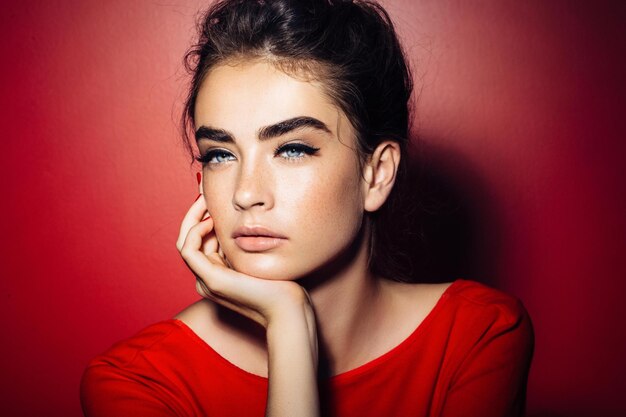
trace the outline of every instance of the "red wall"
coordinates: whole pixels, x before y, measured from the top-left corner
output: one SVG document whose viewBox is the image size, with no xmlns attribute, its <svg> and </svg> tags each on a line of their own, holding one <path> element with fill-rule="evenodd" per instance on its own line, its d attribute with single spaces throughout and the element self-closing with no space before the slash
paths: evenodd
<svg viewBox="0 0 626 417">
<path fill-rule="evenodd" d="M 421 162 L 435 191 L 453 198 L 465 220 L 455 223 L 454 215 L 444 218 L 442 247 L 464 248 L 471 257 L 451 270 L 505 289 L 523 299 L 535 323 L 536 349 L 529 387 L 529 416 L 617 416 L 626 413 L 621 397 L 626 366 L 623 327 L 626 266 L 622 252 L 626 247 L 624 152 L 624 7 L 614 3 L 571 1 L 386 1 L 414 63 L 420 94 L 414 131 L 420 136 Z M 12 1 L 0 5 L 0 109 L 3 137 L 0 164 L 2 183 L 0 314 L 3 330 L 0 361 L 2 415 L 79 416 L 78 381 L 88 359 L 147 324 L 170 317 L 196 298 L 194 279 L 186 271 L 174 247 L 179 220 L 196 195 L 195 174 L 178 142 L 175 123 L 184 91 L 181 58 L 193 32 L 193 19 L 201 1 L 137 2 L 60 1 Z M 466 225 L 472 234 L 466 246 L 447 241 L 462 238 L 454 224 Z"/>
</svg>

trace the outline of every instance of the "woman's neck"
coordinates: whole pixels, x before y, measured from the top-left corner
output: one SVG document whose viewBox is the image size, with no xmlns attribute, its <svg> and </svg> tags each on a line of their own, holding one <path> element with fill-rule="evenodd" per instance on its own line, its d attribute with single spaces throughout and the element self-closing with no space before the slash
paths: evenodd
<svg viewBox="0 0 626 417">
<path fill-rule="evenodd" d="M 369 354 L 365 346 L 371 346 L 370 340 L 374 330 L 382 325 L 388 310 L 388 299 L 382 280 L 371 273 L 368 267 L 368 239 L 357 239 L 354 245 L 331 267 L 317 275 L 317 278 L 308 278 L 299 283 L 307 289 L 312 300 L 316 316 L 320 355 L 320 373 L 327 376 L 334 375 L 350 369 L 361 363 Z"/>
</svg>

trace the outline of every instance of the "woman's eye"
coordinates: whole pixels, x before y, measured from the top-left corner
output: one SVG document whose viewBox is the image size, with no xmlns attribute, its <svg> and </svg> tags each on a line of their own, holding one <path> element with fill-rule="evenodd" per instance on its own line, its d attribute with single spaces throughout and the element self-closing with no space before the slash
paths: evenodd
<svg viewBox="0 0 626 417">
<path fill-rule="evenodd" d="M 218 164 L 228 162 L 236 159 L 230 152 L 223 150 L 211 150 L 200 156 L 195 159 L 204 164 Z"/>
<path fill-rule="evenodd" d="M 276 155 L 288 159 L 297 159 L 302 158 L 308 155 L 312 155 L 319 151 L 319 148 L 314 148 L 307 145 L 301 144 L 287 144 L 279 147 L 276 151 Z"/>
</svg>

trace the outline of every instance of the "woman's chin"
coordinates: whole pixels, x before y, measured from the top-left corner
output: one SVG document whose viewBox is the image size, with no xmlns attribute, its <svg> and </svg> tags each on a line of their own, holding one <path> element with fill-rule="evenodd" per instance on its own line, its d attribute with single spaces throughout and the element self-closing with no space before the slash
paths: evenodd
<svg viewBox="0 0 626 417">
<path fill-rule="evenodd" d="M 259 278 L 271 280 L 294 280 L 303 275 L 299 274 L 283 262 L 263 256 L 246 256 L 244 260 L 236 256 L 232 258 L 227 257 L 230 264 L 234 270 L 244 274 Z"/>
</svg>

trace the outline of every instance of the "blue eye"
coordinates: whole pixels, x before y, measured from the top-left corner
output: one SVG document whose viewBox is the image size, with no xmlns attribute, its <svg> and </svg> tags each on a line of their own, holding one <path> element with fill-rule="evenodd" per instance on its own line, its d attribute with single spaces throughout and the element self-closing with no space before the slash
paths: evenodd
<svg viewBox="0 0 626 417">
<path fill-rule="evenodd" d="M 276 149 L 275 154 L 282 157 L 286 159 L 299 159 L 311 155 L 313 155 L 319 151 L 319 148 L 310 147 L 310 146 L 298 143 L 293 143 L 280 146 Z"/>
<path fill-rule="evenodd" d="M 195 159 L 203 164 L 219 164 L 235 160 L 234 155 L 227 151 L 219 149 L 211 150 L 202 155 Z"/>
</svg>

